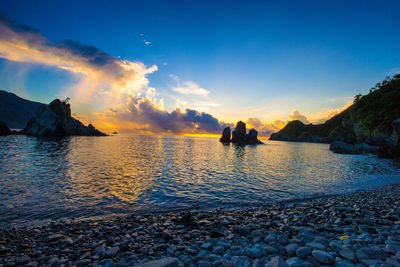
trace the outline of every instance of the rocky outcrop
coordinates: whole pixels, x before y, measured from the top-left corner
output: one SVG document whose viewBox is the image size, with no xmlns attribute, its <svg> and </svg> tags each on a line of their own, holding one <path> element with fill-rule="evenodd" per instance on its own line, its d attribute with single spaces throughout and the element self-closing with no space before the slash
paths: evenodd
<svg viewBox="0 0 400 267">
<path fill-rule="evenodd" d="M 231 131 L 230 127 L 226 127 L 223 131 L 222 135 L 220 139 L 220 142 L 225 143 L 230 143 L 230 142 L 234 143 L 238 145 L 248 145 L 263 144 L 263 142 L 259 141 L 258 138 L 258 133 L 255 129 L 251 129 L 246 135 L 246 125 L 243 121 L 239 121 L 236 126 L 235 130 L 232 133 L 232 140 L 231 137 Z"/>
<path fill-rule="evenodd" d="M 26 135 L 53 137 L 58 137 L 75 135 L 90 136 L 105 136 L 105 134 L 97 130 L 90 124 L 87 126 L 83 125 L 80 121 L 71 117 L 71 112 L 70 105 L 65 101 L 61 101 L 56 99 L 48 105 L 39 107 L 34 118 L 30 119 L 23 131 Z"/>
<path fill-rule="evenodd" d="M 246 135 L 246 125 L 244 122 L 240 121 L 238 121 L 235 129 L 232 133 L 232 142 L 235 143 L 243 143 L 245 139 Z"/>
<path fill-rule="evenodd" d="M 365 143 L 356 144 L 348 143 L 341 141 L 335 141 L 330 144 L 330 145 L 329 149 L 334 152 L 336 153 L 345 154 L 376 154 L 378 151 L 378 147 L 376 146 L 369 145 Z"/>
<path fill-rule="evenodd" d="M 4 122 L 0 121 L 0 135 L 7 135 L 11 134 L 11 130 L 8 127 Z"/>
<path fill-rule="evenodd" d="M 222 135 L 220 139 L 220 142 L 225 143 L 229 143 L 231 139 L 231 131 L 230 127 L 226 127 L 223 131 Z"/>
<path fill-rule="evenodd" d="M 347 151 L 351 153 L 375 153 L 382 157 L 394 158 L 400 156 L 399 132 L 400 132 L 400 93 L 400 75 L 396 75 L 391 79 L 387 79 L 381 83 L 377 84 L 377 88 L 372 88 L 367 95 L 356 97 L 353 104 L 345 110 L 329 119 L 325 123 L 316 125 L 310 124 L 306 125 L 299 121 L 294 121 L 290 122 L 282 129 L 278 132 L 271 135 L 270 140 L 313 142 L 331 143 L 335 141 L 340 141 L 343 143 L 336 143 L 331 146 L 331 150 L 340 153 L 347 153 L 338 151 Z"/>
<path fill-rule="evenodd" d="M 400 118 L 394 120 L 391 125 L 393 129 L 392 135 L 379 144 L 379 146 L 378 155 L 382 157 L 389 158 L 400 158 Z"/>
</svg>

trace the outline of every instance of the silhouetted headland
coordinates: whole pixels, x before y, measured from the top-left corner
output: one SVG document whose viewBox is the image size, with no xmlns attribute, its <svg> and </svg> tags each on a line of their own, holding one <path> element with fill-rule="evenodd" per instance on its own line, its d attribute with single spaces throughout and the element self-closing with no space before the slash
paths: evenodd
<svg viewBox="0 0 400 267">
<path fill-rule="evenodd" d="M 289 122 L 285 127 L 278 132 L 271 135 L 270 140 L 304 142 L 331 143 L 330 149 L 335 152 L 349 154 L 372 153 L 382 157 L 393 158 L 400 158 L 400 74 L 396 74 L 392 79 L 386 78 L 382 83 L 378 83 L 367 95 L 356 95 L 352 105 L 340 113 L 336 115 L 322 124 L 315 125 L 311 124 L 306 125 L 300 121 L 297 120 Z"/>
</svg>

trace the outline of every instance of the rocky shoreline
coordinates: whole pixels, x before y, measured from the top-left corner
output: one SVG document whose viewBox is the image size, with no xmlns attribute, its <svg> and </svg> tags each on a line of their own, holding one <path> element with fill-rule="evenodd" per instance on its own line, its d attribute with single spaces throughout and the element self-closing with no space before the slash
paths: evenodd
<svg viewBox="0 0 400 267">
<path fill-rule="evenodd" d="M 205 210 L 142 215 L 129 215 L 108 219 L 77 221 L 55 221 L 43 226 L 4 226 L 0 228 L 0 266 L 191 266 L 321 266 L 325 265 L 344 266 L 400 266 L 400 185 L 391 185 L 369 191 L 358 192 L 345 195 L 288 203 L 267 204 L 263 206 L 250 208 Z"/>
</svg>

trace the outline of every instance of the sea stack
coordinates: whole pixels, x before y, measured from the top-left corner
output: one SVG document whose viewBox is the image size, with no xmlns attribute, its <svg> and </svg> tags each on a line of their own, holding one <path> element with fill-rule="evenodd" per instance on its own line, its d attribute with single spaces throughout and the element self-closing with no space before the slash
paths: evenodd
<svg viewBox="0 0 400 267">
<path fill-rule="evenodd" d="M 247 132 L 246 134 L 246 125 L 243 121 L 238 121 L 235 129 L 232 133 L 232 140 L 231 137 L 231 131 L 230 127 L 227 127 L 223 130 L 222 135 L 220 139 L 220 142 L 225 143 L 229 143 L 231 142 L 238 145 L 248 145 L 263 144 L 263 142 L 259 141 L 257 137 L 258 133 L 255 129 L 251 129 L 248 134 Z"/>
<path fill-rule="evenodd" d="M 71 114 L 70 104 L 66 101 L 62 101 L 58 99 L 54 99 L 50 104 L 39 107 L 34 118 L 30 119 L 23 131 L 24 134 L 35 136 L 58 137 L 77 135 L 84 136 L 107 136 L 96 129 L 90 124 L 86 126 L 78 120 L 72 117 Z"/>
</svg>

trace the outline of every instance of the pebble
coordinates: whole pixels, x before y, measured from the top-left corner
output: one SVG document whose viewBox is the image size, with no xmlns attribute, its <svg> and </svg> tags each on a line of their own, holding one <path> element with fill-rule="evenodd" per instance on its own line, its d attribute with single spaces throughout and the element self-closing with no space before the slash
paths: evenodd
<svg viewBox="0 0 400 267">
<path fill-rule="evenodd" d="M 328 253 L 324 251 L 320 250 L 313 250 L 312 252 L 312 256 L 319 262 L 323 264 L 325 264 L 329 265 L 334 263 L 335 261 L 334 257 Z"/>
<path fill-rule="evenodd" d="M 300 259 L 304 259 L 308 257 L 311 253 L 311 249 L 308 247 L 301 247 L 296 250 L 296 254 Z"/>
<path fill-rule="evenodd" d="M 251 258 L 259 258 L 263 255 L 263 251 L 261 249 L 257 248 L 246 248 L 245 250 L 245 254 Z"/>
<path fill-rule="evenodd" d="M 136 266 L 183 266 L 198 267 L 221 266 L 230 267 L 234 266 L 257 267 L 265 266 L 284 267 L 308 267 L 330 265 L 337 267 L 400 267 L 400 216 L 400 185 L 393 185 L 389 190 L 385 187 L 378 189 L 339 196 L 288 203 L 277 203 L 245 208 L 205 210 L 186 212 L 171 212 L 148 214 L 133 214 L 110 219 L 74 220 L 67 222 L 51 221 L 47 224 L 30 226 L 18 225 L 5 225 L 0 227 L 0 266 L 13 266 L 17 265 L 62 267 L 83 266 L 113 267 Z"/>
</svg>

